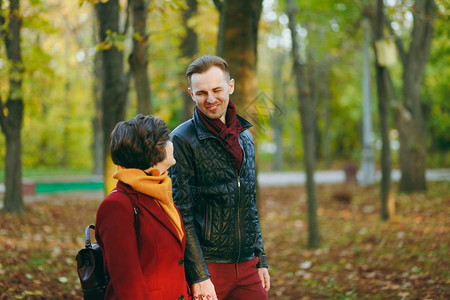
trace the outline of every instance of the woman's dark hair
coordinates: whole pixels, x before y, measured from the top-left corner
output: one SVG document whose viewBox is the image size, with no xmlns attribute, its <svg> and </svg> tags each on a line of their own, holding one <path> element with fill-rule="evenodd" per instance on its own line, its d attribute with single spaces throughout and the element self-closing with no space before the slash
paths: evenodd
<svg viewBox="0 0 450 300">
<path fill-rule="evenodd" d="M 217 67 L 221 69 L 225 74 L 227 80 L 230 80 L 230 75 L 227 62 L 223 58 L 216 56 L 205 55 L 198 58 L 189 65 L 186 72 L 186 76 L 188 81 L 189 87 L 191 87 L 191 78 L 193 74 L 197 73 L 201 74 L 207 71 L 212 67 Z"/>
<path fill-rule="evenodd" d="M 145 116 L 140 114 L 128 121 L 121 121 L 116 125 L 111 134 L 111 138 L 110 149 L 112 161 L 117 165 L 127 168 L 135 168 L 145 170 L 164 160 L 166 155 L 165 148 L 166 144 L 169 139 L 169 135 L 170 131 L 167 127 L 164 121 L 157 117 L 151 115 Z"/>
</svg>

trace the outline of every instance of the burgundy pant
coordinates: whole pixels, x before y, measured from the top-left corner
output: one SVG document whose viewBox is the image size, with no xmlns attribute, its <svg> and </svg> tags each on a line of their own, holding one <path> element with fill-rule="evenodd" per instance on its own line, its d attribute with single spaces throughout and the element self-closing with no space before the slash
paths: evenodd
<svg viewBox="0 0 450 300">
<path fill-rule="evenodd" d="M 258 262 L 258 256 L 248 261 L 234 264 L 226 264 L 208 263 L 208 268 L 211 275 L 211 280 L 215 288 L 215 290 L 219 300 L 263 300 L 268 299 L 268 292 L 262 287 L 262 283 L 257 270 L 256 266 Z"/>
</svg>

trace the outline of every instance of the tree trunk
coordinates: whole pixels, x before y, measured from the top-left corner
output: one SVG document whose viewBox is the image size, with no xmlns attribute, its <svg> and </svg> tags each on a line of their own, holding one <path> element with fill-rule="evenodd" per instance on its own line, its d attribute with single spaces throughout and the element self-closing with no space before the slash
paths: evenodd
<svg viewBox="0 0 450 300">
<path fill-rule="evenodd" d="M 67 168 L 69 156 L 69 140 L 70 134 L 69 125 L 71 114 L 70 100 L 71 96 L 70 94 L 71 86 L 71 82 L 69 79 L 69 74 L 71 73 L 70 66 L 68 58 L 65 62 L 65 65 L 66 81 L 64 85 L 64 94 L 63 98 L 64 108 L 64 123 L 62 124 L 63 130 L 62 152 L 62 156 L 60 161 L 60 165 Z M 70 57 L 69 52 L 69 41 L 66 37 L 65 42 L 65 47 L 64 49 L 65 53 L 65 57 Z M 68 24 L 65 25 L 68 27 Z"/>
<path fill-rule="evenodd" d="M 21 132 L 23 117 L 22 80 L 23 71 L 20 45 L 21 39 L 21 17 L 18 13 L 20 10 L 20 0 L 11 0 L 9 4 L 9 21 L 6 34 L 1 27 L 5 25 L 5 20 L 3 16 L 2 4 L 0 2 L 0 32 L 4 40 L 6 48 L 7 56 L 11 64 L 9 72 L 9 92 L 6 107 L 9 115 L 5 116 L 3 103 L 0 97 L 0 122 L 2 130 L 5 135 L 6 139 L 5 172 L 5 190 L 3 212 L 24 213 L 24 207 L 22 189 L 22 173 L 21 150 Z"/>
<path fill-rule="evenodd" d="M 185 35 L 182 40 L 180 46 L 182 55 L 182 59 L 190 62 L 194 60 L 194 56 L 198 54 L 198 38 L 197 34 L 193 28 L 188 25 L 190 19 L 197 13 L 197 9 L 198 5 L 197 0 L 186 0 L 187 10 L 183 12 L 183 22 L 185 25 Z M 187 81 L 183 79 L 183 110 L 181 114 L 181 122 L 182 122 L 192 117 L 194 103 L 190 95 L 187 91 Z"/>
<path fill-rule="evenodd" d="M 302 137 L 304 152 L 304 161 L 306 172 L 307 201 L 308 207 L 308 248 L 319 248 L 319 232 L 317 216 L 317 206 L 314 177 L 315 163 L 315 137 L 314 114 L 314 104 L 310 98 L 305 84 L 307 81 L 304 75 L 304 67 L 299 59 L 299 51 L 298 38 L 296 30 L 296 20 L 297 8 L 293 0 L 288 0 L 287 13 L 289 20 L 288 26 L 291 31 L 293 66 L 298 94 L 299 109 L 301 117 Z"/>
<path fill-rule="evenodd" d="M 254 125 L 250 130 L 254 138 L 255 146 L 255 154 L 258 158 L 258 140 L 257 135 L 258 131 L 258 127 L 256 115 L 256 104 L 258 87 L 256 69 L 257 71 L 257 46 L 259 21 L 262 9 L 262 0 L 245 1 L 237 0 L 225 0 L 221 2 L 217 0 L 214 2 L 220 12 L 220 18 L 217 48 L 217 55 L 225 59 L 228 63 L 231 77 L 235 79 L 235 88 L 234 93 L 231 97 L 236 106 L 237 112 L 244 117 L 250 120 Z M 259 206 L 259 193 L 257 193 L 257 206 Z M 256 175 L 256 187 L 258 190 L 258 181 Z M 256 162 L 256 174 L 258 174 L 258 166 Z"/>
<path fill-rule="evenodd" d="M 135 84 L 137 99 L 138 113 L 148 115 L 152 113 L 151 102 L 151 92 L 148 71 L 148 44 L 147 46 L 148 36 L 146 30 L 147 10 L 148 4 L 146 0 L 130 0 L 130 4 L 132 8 L 133 26 L 133 49 L 129 59 L 131 69 Z"/>
<path fill-rule="evenodd" d="M 284 63 L 284 54 L 278 53 L 280 54 L 275 55 L 275 58 L 273 62 L 273 85 L 272 102 L 279 107 L 283 107 L 285 102 L 286 96 L 286 84 L 282 77 L 282 70 Z M 282 133 L 284 125 L 284 121 L 285 117 L 280 113 L 276 113 L 270 114 L 272 126 L 274 134 L 274 140 L 276 147 L 276 149 L 274 157 L 273 170 L 278 171 L 282 170 L 283 160 L 283 148 Z"/>
<path fill-rule="evenodd" d="M 401 191 L 408 192 L 426 190 L 426 181 L 425 177 L 426 165 L 426 150 L 424 141 L 424 129 L 419 124 L 421 120 L 415 120 L 411 113 L 403 104 L 399 104 L 396 111 L 397 121 L 397 126 L 399 134 L 400 147 L 399 154 L 399 161 L 401 170 L 400 189 Z"/>
<path fill-rule="evenodd" d="M 102 85 L 102 110 L 103 146 L 105 190 L 107 193 L 114 187 L 115 183 L 111 175 L 114 169 L 113 163 L 110 158 L 109 146 L 110 142 L 110 135 L 113 129 L 118 122 L 124 119 L 125 115 L 125 106 L 128 89 L 128 84 L 123 72 L 123 53 L 117 49 L 114 45 L 108 49 L 102 49 L 103 82 Z M 118 0 L 110 0 L 105 3 L 99 3 L 95 5 L 99 24 L 99 30 L 100 42 L 106 41 L 107 31 L 114 33 L 119 33 L 119 7 Z"/>
<path fill-rule="evenodd" d="M 380 65 L 376 54 L 375 64 L 378 102 L 378 109 L 380 128 L 380 133 L 382 141 L 381 158 L 381 191 L 381 218 L 385 220 L 389 219 L 389 213 L 387 204 L 391 186 L 391 157 L 389 133 L 389 103 L 387 79 L 388 73 L 388 69 L 385 67 Z M 383 0 L 377 0 L 374 18 L 372 20 L 373 36 L 374 42 L 384 38 L 384 32 L 383 34 L 385 16 L 384 15 L 384 9 Z M 374 45 L 374 51 L 377 55 L 376 49 Z"/>
<path fill-rule="evenodd" d="M 258 87 L 256 70 L 257 66 L 257 49 L 258 29 L 259 21 L 262 9 L 262 0 L 247 1 L 235 0 L 224 0 L 221 5 L 220 24 L 218 38 L 217 55 L 222 57 L 228 62 L 232 78 L 235 79 L 236 86 L 234 94 L 232 96 L 233 101 L 236 105 L 238 112 L 254 122 L 255 123 L 256 100 Z M 256 133 L 256 126 L 252 131 Z"/>
<path fill-rule="evenodd" d="M 400 190 L 408 192 L 426 190 L 426 182 L 425 178 L 426 166 L 426 154 L 425 131 L 424 119 L 420 97 L 421 87 L 425 67 L 429 56 L 433 31 L 433 24 L 436 8 L 436 3 L 432 0 L 417 0 L 413 6 L 414 24 L 408 53 L 402 53 L 403 49 L 399 47 L 401 53 L 403 65 L 403 103 L 399 106 L 397 111 L 400 146 L 400 163 L 401 171 Z"/>
<path fill-rule="evenodd" d="M 319 64 L 319 78 L 321 79 L 319 83 L 319 88 L 320 98 L 322 102 L 323 110 L 324 128 L 322 149 L 326 169 L 330 167 L 332 162 L 331 157 L 331 107 L 330 83 L 330 75 L 329 62 L 325 61 Z"/>
<path fill-rule="evenodd" d="M 94 175 L 103 175 L 104 165 L 103 141 L 102 120 L 102 86 L 103 78 L 102 57 L 100 52 L 96 52 L 94 58 L 93 72 L 94 76 L 93 83 L 93 95 L 95 107 L 94 115 L 92 121 L 93 140 L 92 144 L 93 162 L 94 163 L 93 172 Z M 94 25 L 94 44 L 98 44 L 97 33 L 97 29 Z"/>
<path fill-rule="evenodd" d="M 321 142 L 319 137 L 319 133 L 317 124 L 316 109 L 316 105 L 318 96 L 318 92 L 317 83 L 318 81 L 317 63 L 314 56 L 315 51 L 311 46 L 308 50 L 308 63 L 304 66 L 308 75 L 307 80 L 308 88 L 306 89 L 308 96 L 308 105 L 312 106 L 308 111 L 312 114 L 307 117 L 310 119 L 310 127 L 313 131 L 312 135 L 313 135 L 312 139 L 314 143 L 313 153 L 314 157 L 315 162 L 319 156 L 319 149 Z M 304 79 L 306 77 L 303 75 Z"/>
<path fill-rule="evenodd" d="M 3 212 L 23 213 L 25 211 L 24 207 L 22 189 L 22 173 L 21 150 L 21 131 L 23 115 L 23 102 L 16 100 L 8 100 L 7 104 L 7 108 L 9 112 L 7 123 L 8 130 L 6 136 L 5 174 L 5 191 Z"/>
</svg>

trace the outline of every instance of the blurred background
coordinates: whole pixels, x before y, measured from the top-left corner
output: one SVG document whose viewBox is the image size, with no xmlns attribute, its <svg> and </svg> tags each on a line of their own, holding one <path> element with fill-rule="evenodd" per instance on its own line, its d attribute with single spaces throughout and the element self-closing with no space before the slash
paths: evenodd
<svg viewBox="0 0 450 300">
<path fill-rule="evenodd" d="M 254 124 L 252 131 L 257 146 L 258 202 L 262 230 L 272 278 L 271 299 L 449 299 L 449 295 L 450 123 L 450 59 L 449 26 L 450 4 L 444 0 L 251 0 L 0 0 L 0 208 L 0 299 L 82 299 L 74 259 L 77 252 L 84 244 L 83 229 L 94 222 L 97 207 L 114 183 L 111 179 L 114 168 L 108 154 L 109 134 L 117 122 L 142 114 L 153 114 L 165 120 L 171 130 L 191 117 L 194 104 L 188 93 L 184 72 L 191 61 L 204 54 L 219 55 L 227 60 L 236 88 L 232 98 L 239 114 Z"/>
<path fill-rule="evenodd" d="M 402 143 L 415 143 L 422 169 L 450 167 L 449 65 L 448 1 L 416 1 L 390 0 L 382 1 L 383 24 L 379 25 L 380 18 L 377 14 L 377 1 L 293 1 L 259 0 L 245 4 L 238 1 L 177 0 L 173 1 L 101 1 L 21 0 L 19 8 L 10 15 L 11 7 L 16 1 L 4 1 L 1 7 L 0 82 L 3 116 L 5 127 L 20 127 L 23 177 L 40 175 L 103 174 L 106 139 L 115 123 L 142 113 L 151 113 L 165 119 L 171 129 L 190 117 L 194 103 L 188 96 L 184 71 L 192 60 L 203 54 L 220 55 L 229 61 L 232 75 L 236 80 L 236 94 L 231 98 L 237 103 L 238 112 L 256 125 L 253 133 L 257 136 L 259 171 L 304 169 L 303 158 L 305 154 L 300 108 L 304 100 L 305 116 L 311 115 L 311 125 L 303 129 L 313 135 L 317 169 L 341 169 L 345 161 L 352 161 L 359 167 L 363 162 L 365 152 L 379 170 L 384 138 L 391 152 L 390 158 L 393 168 L 400 168 L 399 153 Z M 15 48 L 8 56 L 6 40 L 14 41 L 16 37 L 10 27 L 15 15 L 20 21 L 20 57 L 14 57 Z M 8 143 L 4 134 L 0 136 L 0 157 L 5 158 Z M 7 101 L 21 101 L 24 110 L 15 115 L 15 106 L 8 107 Z M 296 54 L 292 50 L 292 26 L 295 31 Z M 293 63 L 298 62 L 301 68 L 300 83 Z M 12 149 L 8 161 L 20 154 Z M 401 121 L 401 114 L 416 122 Z M 18 131 L 4 130 L 12 138 Z M 0 159 L 0 168 L 5 169 L 5 159 Z M 385 94 L 379 92 L 380 80 L 380 76 Z M 384 110 L 379 108 L 381 102 L 386 102 Z M 382 49 L 375 55 L 376 44 Z M 377 66 L 383 69 L 379 76 Z M 4 182 L 4 171 L 0 178 Z"/>
</svg>

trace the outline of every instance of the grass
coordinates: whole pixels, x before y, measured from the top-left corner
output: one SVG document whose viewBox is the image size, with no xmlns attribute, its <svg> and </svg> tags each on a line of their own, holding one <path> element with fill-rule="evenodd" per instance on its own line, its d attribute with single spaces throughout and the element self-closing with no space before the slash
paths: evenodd
<svg viewBox="0 0 450 300">
<path fill-rule="evenodd" d="M 92 171 L 84 168 L 68 167 L 34 167 L 32 168 L 22 168 L 22 177 L 29 179 L 36 179 L 48 177 L 73 176 L 92 176 Z M 0 167 L 0 182 L 4 182 L 5 170 Z"/>
</svg>

